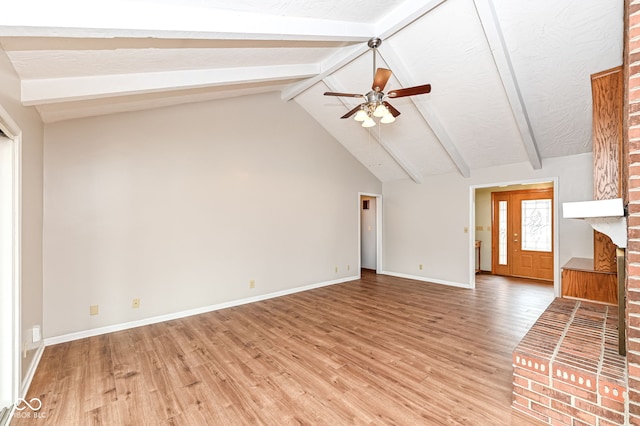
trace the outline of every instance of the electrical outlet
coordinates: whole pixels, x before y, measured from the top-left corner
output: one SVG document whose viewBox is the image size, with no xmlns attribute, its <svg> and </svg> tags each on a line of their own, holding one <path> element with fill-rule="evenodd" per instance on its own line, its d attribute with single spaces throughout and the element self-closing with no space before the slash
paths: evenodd
<svg viewBox="0 0 640 426">
<path fill-rule="evenodd" d="M 350 265 L 347 265 L 347 271 L 350 271 Z"/>
<path fill-rule="evenodd" d="M 464 233 L 468 233 L 468 227 L 464 227 Z"/>
<path fill-rule="evenodd" d="M 423 270 L 423 264 L 419 264 L 419 270 Z"/>
<path fill-rule="evenodd" d="M 98 315 L 99 311 L 99 306 L 97 305 L 91 305 L 90 308 L 90 315 Z"/>
<path fill-rule="evenodd" d="M 249 283 L 249 288 L 251 289 L 255 288 L 255 280 L 250 280 Z"/>
<path fill-rule="evenodd" d="M 338 266 L 335 266 L 335 272 L 338 273 L 339 269 L 338 270 Z"/>
<path fill-rule="evenodd" d="M 41 339 L 41 329 L 39 325 L 37 325 L 32 328 L 32 342 L 35 343 L 39 342 Z"/>
<path fill-rule="evenodd" d="M 132 302 L 132 308 L 136 309 L 140 307 L 140 299 L 138 298 L 134 298 Z"/>
</svg>

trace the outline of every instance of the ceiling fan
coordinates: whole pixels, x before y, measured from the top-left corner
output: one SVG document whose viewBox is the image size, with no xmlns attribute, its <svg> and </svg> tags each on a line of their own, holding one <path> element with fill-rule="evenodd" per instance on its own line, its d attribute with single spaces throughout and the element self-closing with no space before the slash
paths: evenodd
<svg viewBox="0 0 640 426">
<path fill-rule="evenodd" d="M 365 101 L 342 116 L 341 119 L 345 119 L 350 117 L 355 114 L 354 120 L 362 122 L 362 127 L 370 127 L 375 126 L 375 121 L 372 117 L 379 117 L 381 123 L 391 123 L 401 113 L 389 103 L 385 99 L 392 98 L 390 99 L 423 94 L 428 94 L 431 90 L 431 84 L 426 84 L 402 89 L 392 90 L 385 94 L 383 90 L 392 74 L 391 70 L 383 68 L 376 68 L 376 59 L 377 49 L 383 41 L 379 38 L 373 38 L 368 41 L 368 45 L 373 51 L 373 67 L 374 73 L 372 90 L 365 94 L 359 94 L 332 92 L 325 92 L 324 96 L 352 97 L 363 98 Z"/>
</svg>

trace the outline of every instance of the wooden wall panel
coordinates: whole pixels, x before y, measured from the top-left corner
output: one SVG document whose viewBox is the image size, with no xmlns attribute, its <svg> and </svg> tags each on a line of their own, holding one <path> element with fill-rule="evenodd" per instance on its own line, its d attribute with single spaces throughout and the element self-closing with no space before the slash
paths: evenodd
<svg viewBox="0 0 640 426">
<path fill-rule="evenodd" d="M 624 94 L 623 71 L 622 67 L 617 67 L 591 76 L 593 107 L 593 150 L 594 200 L 609 199 L 621 197 L 623 188 L 622 177 L 622 142 L 623 102 Z M 617 271 L 615 246 L 607 236 L 595 231 L 594 236 L 594 270 L 613 272 Z"/>
<path fill-rule="evenodd" d="M 562 296 L 567 297 L 601 302 L 613 305 L 617 305 L 618 298 L 617 295 L 617 274 L 598 272 L 591 272 L 568 269 L 564 268 L 562 272 Z"/>
</svg>

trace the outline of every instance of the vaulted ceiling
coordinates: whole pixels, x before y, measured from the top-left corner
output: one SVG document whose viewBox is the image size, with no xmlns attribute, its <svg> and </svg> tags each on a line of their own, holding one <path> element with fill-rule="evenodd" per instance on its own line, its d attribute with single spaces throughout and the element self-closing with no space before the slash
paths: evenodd
<svg viewBox="0 0 640 426">
<path fill-rule="evenodd" d="M 48 122 L 276 91 L 284 102 L 296 102 L 383 182 L 409 178 L 420 184 L 425 176 L 453 172 L 469 177 L 474 169 L 527 161 L 534 170 L 541 167 L 543 159 L 591 151 L 591 104 L 590 75 L 622 64 L 623 28 L 623 0 L 249 0 L 146 0 L 142 1 L 14 0 L 3 5 L 0 17 L 0 46 L 7 54 L 22 82 L 22 104 L 36 107 L 44 122 Z M 364 129 L 357 121 L 339 118 L 363 100 L 358 98 L 322 96 L 325 91 L 365 93 L 372 89 L 373 55 L 366 42 L 374 36 L 382 39 L 376 65 L 394 71 L 384 91 L 431 83 L 432 93 L 389 100 L 401 113 L 395 122 Z"/>
</svg>

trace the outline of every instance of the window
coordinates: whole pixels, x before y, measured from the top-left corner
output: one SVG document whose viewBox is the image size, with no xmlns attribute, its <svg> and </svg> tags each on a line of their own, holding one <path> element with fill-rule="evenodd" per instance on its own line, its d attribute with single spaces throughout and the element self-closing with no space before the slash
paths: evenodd
<svg viewBox="0 0 640 426">
<path fill-rule="evenodd" d="M 521 207 L 522 219 L 521 250 L 552 252 L 552 228 L 552 207 L 550 199 L 540 199 L 538 200 L 523 200 Z"/>
</svg>

